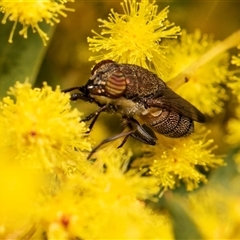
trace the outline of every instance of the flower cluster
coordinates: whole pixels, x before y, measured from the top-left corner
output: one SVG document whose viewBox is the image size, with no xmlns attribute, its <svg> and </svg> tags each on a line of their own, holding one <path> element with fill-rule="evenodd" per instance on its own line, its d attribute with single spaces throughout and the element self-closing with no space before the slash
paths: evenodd
<svg viewBox="0 0 240 240">
<path fill-rule="evenodd" d="M 171 227 L 168 216 L 164 214 L 155 214 L 145 205 L 144 200 L 152 197 L 152 194 L 159 192 L 156 186 L 156 179 L 152 178 L 143 178 L 138 172 L 126 172 L 130 156 L 122 151 L 117 151 L 109 148 L 109 151 L 99 154 L 98 160 L 93 164 L 92 169 L 88 168 L 83 175 L 76 175 L 70 179 L 68 184 L 63 187 L 62 191 L 43 207 L 41 218 L 47 232 L 47 236 L 51 239 L 57 239 L 61 238 L 70 239 L 77 236 L 87 239 L 91 238 L 106 239 L 110 238 L 117 239 L 129 239 L 154 238 L 158 237 L 165 238 L 172 238 Z"/>
<path fill-rule="evenodd" d="M 171 197 L 176 194 L 173 190 L 183 185 L 189 193 L 179 198 L 191 217 L 187 218 L 199 231 L 205 239 L 228 238 L 240 238 L 239 226 L 240 220 L 239 207 L 239 197 L 219 187 L 216 191 L 211 188 L 210 170 L 223 166 L 220 170 L 228 167 L 218 152 L 217 135 L 213 132 L 216 124 L 209 123 L 203 128 L 195 123 L 195 132 L 187 137 L 177 138 L 167 138 L 146 128 L 147 132 L 158 139 L 155 147 L 137 142 L 138 148 L 131 145 L 129 150 L 118 149 L 111 142 L 105 145 L 88 159 L 92 149 L 92 141 L 89 137 L 86 123 L 81 120 L 82 113 L 71 107 L 68 93 L 62 93 L 59 87 L 54 90 L 44 82 L 43 88 L 33 88 L 28 82 L 22 83 L 17 82 L 0 102 L 0 206 L 5 206 L 0 208 L 0 239 L 169 239 L 180 238 L 176 225 L 179 220 L 183 222 L 177 205 L 171 208 Z M 136 64 L 150 70 L 166 81 L 168 85 L 204 113 L 208 119 L 213 119 L 216 114 L 224 113 L 224 105 L 231 88 L 234 98 L 239 102 L 239 72 L 240 60 L 239 56 L 232 56 L 232 64 L 236 67 L 236 71 L 229 70 L 228 61 L 230 57 L 225 51 L 240 44 L 240 30 L 221 42 L 214 41 L 210 36 L 202 34 L 199 30 L 189 34 L 168 21 L 168 6 L 159 12 L 156 0 L 125 0 L 121 5 L 124 13 L 118 13 L 112 10 L 107 20 L 99 20 L 102 30 L 100 34 L 94 31 L 94 36 L 88 39 L 90 50 L 96 54 L 90 58 L 97 61 L 111 59 L 121 63 Z M 20 32 L 25 38 L 29 27 L 38 32 L 45 45 L 48 38 L 38 25 L 44 20 L 51 25 L 58 20 L 58 14 L 65 16 L 64 10 L 72 10 L 65 7 L 67 0 L 57 1 L 50 0 L 42 1 L 31 0 L 27 2 L 0 0 L 0 8 L 4 15 L 2 22 L 15 21 L 9 40 L 11 42 L 17 21 L 24 26 Z M 227 126 L 227 143 L 233 147 L 239 148 L 240 108 L 237 101 L 235 116 L 231 119 L 226 118 Z M 165 109 L 189 118 L 191 124 L 191 105 L 181 106 L 175 104 Z M 239 186 L 239 172 L 230 183 Z M 130 116 L 139 120 L 140 124 L 145 124 L 143 116 Z M 235 161 L 240 163 L 240 153 L 236 150 Z M 226 158 L 227 163 L 234 163 L 232 155 L 230 161 Z M 222 125 L 218 132 L 225 132 Z M 139 138 L 135 131 L 131 136 Z M 128 103 L 136 99 L 127 99 Z M 146 110 L 153 110 L 148 105 Z M 181 34 L 179 41 L 175 39 Z M 153 97 L 151 94 L 143 97 Z M 202 186 L 198 191 L 192 191 Z M 239 188 L 233 190 L 239 192 Z"/>
<path fill-rule="evenodd" d="M 54 92 L 50 87 L 45 84 L 42 89 L 36 88 L 32 89 L 29 83 L 20 84 L 18 81 L 15 86 L 9 89 L 9 96 L 5 97 L 0 104 L 1 113 L 0 116 L 0 137 L 4 140 L 0 142 L 1 154 L 7 154 L 9 159 L 17 159 L 25 164 L 30 165 L 34 168 L 42 168 L 56 170 L 57 167 L 65 172 L 69 171 L 69 166 L 76 167 L 81 161 L 81 159 L 85 159 L 88 151 L 92 148 L 86 134 L 87 128 L 84 123 L 79 123 L 80 118 L 80 114 L 76 109 L 72 110 L 69 101 L 69 96 L 61 93 L 59 86 Z M 78 159 L 74 162 L 75 156 Z"/>
<path fill-rule="evenodd" d="M 219 52 L 218 48 L 213 55 L 212 49 L 219 45 L 213 41 L 211 37 L 201 34 L 199 30 L 192 34 L 187 34 L 185 30 L 181 34 L 180 42 L 174 39 L 179 33 L 180 29 L 176 27 L 168 28 L 173 25 L 166 26 L 166 8 L 157 14 L 157 7 L 154 2 L 144 1 L 138 2 L 130 0 L 122 4 L 123 10 L 122 14 L 116 13 L 112 10 L 108 20 L 99 20 L 103 25 L 101 34 L 95 33 L 94 37 L 88 39 L 91 51 L 98 53 L 90 59 L 95 60 L 101 60 L 110 58 L 119 62 L 137 64 L 145 68 L 150 69 L 148 63 L 154 66 L 154 71 L 161 77 L 166 80 L 170 80 L 170 84 L 181 86 L 178 90 L 179 94 L 190 102 L 206 114 L 212 116 L 222 111 L 224 102 L 227 98 L 226 90 L 222 86 L 226 84 L 228 73 L 228 54 Z M 200 185 L 198 183 L 207 181 L 206 176 L 199 170 L 199 166 L 206 170 L 213 167 L 223 165 L 223 160 L 215 156 L 214 151 L 216 146 L 211 147 L 214 139 L 207 139 L 204 134 L 194 140 L 192 136 L 187 138 L 172 140 L 164 140 L 160 137 L 161 146 L 151 148 L 147 148 L 146 152 L 150 152 L 150 156 L 148 155 L 134 162 L 132 166 L 141 168 L 148 165 L 150 173 L 158 178 L 158 184 L 164 189 L 175 188 L 180 182 L 184 182 L 188 190 L 192 190 Z M 174 80 L 175 76 L 184 71 L 194 64 L 199 66 L 191 69 L 192 71 L 185 76 L 189 82 L 182 86 Z M 164 41 L 165 53 L 161 52 L 162 48 L 161 41 L 162 37 L 169 38 Z M 209 59 L 207 64 L 201 65 L 203 61 L 202 56 L 207 53 L 205 59 Z M 160 59 L 166 63 L 160 64 Z M 199 95 L 204 95 L 204 97 L 195 97 Z M 155 23 L 162 24 L 162 28 L 158 25 Z M 158 66 L 162 66 L 160 70 Z"/>
<path fill-rule="evenodd" d="M 196 135 L 185 138 L 181 140 L 175 140 L 163 138 L 163 137 L 159 139 L 159 145 L 152 147 L 147 146 L 145 149 L 146 154 L 133 163 L 133 167 L 146 168 L 148 165 L 149 173 L 158 179 L 158 183 L 162 188 L 163 190 L 172 189 L 179 185 L 182 181 L 186 186 L 186 188 L 189 192 L 198 187 L 201 182 L 206 184 L 207 179 L 203 172 L 209 171 L 209 169 L 224 165 L 224 160 L 212 154 L 216 147 L 213 143 L 213 139 L 206 140 L 206 135 L 204 138 L 201 133 Z"/>
<path fill-rule="evenodd" d="M 183 85 L 177 90 L 179 94 L 190 102 L 204 113 L 213 116 L 221 112 L 224 106 L 224 102 L 227 98 L 227 90 L 221 86 L 226 85 L 228 74 L 228 53 L 222 53 L 203 66 L 185 75 L 187 83 Z M 170 73 L 166 79 L 173 79 L 177 75 L 182 72 L 190 66 L 198 61 L 198 59 L 210 49 L 217 45 L 218 43 L 213 41 L 211 37 L 207 35 L 202 35 L 200 31 L 196 30 L 193 34 L 187 34 L 185 30 L 182 33 L 180 42 L 174 41 L 169 42 L 169 52 L 167 56 L 173 64 L 172 64 Z M 195 97 L 203 95 L 205 97 Z"/>
<path fill-rule="evenodd" d="M 237 96 L 239 102 L 240 100 L 239 94 L 240 90 L 239 82 L 240 80 L 240 54 L 232 56 L 231 64 L 236 68 L 234 70 L 230 71 L 229 76 L 229 77 L 231 81 L 228 85 L 232 90 L 235 95 Z"/>
<path fill-rule="evenodd" d="M 165 213 L 156 214 L 145 204 L 145 200 L 155 201 L 159 190 L 157 179 L 153 176 L 147 178 L 143 177 L 143 173 L 136 170 L 129 170 L 129 164 L 131 153 L 126 153 L 122 150 L 110 149 L 106 152 L 99 151 L 97 160 L 93 163 L 87 161 L 87 155 L 91 149 L 91 142 L 86 134 L 87 129 L 84 123 L 79 122 L 81 114 L 70 106 L 69 95 L 62 93 L 58 86 L 54 92 L 48 85 L 44 84 L 42 88 L 31 88 L 30 84 L 17 82 L 0 104 L 0 136 L 3 140 L 0 145 L 1 153 L 0 171 L 1 175 L 0 190 L 1 197 L 0 204 L 5 207 L 0 210 L 1 238 L 40 238 L 43 230 L 49 239 L 68 239 L 77 237 L 94 238 L 155 238 L 161 236 L 165 238 L 172 238 L 172 232 L 169 217 Z M 38 229 L 43 229 L 39 233 Z"/>
</svg>

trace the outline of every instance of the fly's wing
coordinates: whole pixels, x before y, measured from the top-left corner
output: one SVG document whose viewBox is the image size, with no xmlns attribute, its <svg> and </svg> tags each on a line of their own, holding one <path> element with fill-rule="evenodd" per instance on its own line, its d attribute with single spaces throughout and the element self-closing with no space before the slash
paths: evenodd
<svg viewBox="0 0 240 240">
<path fill-rule="evenodd" d="M 193 120 L 202 123 L 206 121 L 205 116 L 194 106 L 186 100 L 181 97 L 168 87 L 166 85 L 166 88 L 161 90 L 161 94 L 153 97 L 151 104 L 149 104 L 149 107 L 165 108 L 176 112 Z"/>
</svg>

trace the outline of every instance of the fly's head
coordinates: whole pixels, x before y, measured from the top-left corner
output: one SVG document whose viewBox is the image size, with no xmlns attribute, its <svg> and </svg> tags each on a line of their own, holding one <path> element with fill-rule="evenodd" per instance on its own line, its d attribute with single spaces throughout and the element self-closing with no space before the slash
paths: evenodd
<svg viewBox="0 0 240 240">
<path fill-rule="evenodd" d="M 126 84 L 126 79 L 124 75 L 120 70 L 118 66 L 118 64 L 111 60 L 104 60 L 99 63 L 92 69 L 91 74 L 92 74 L 90 78 L 85 87 L 91 96 L 97 95 L 107 97 L 113 99 L 119 98 L 119 97 L 123 96 L 124 92 L 125 92 L 127 83 Z"/>
</svg>

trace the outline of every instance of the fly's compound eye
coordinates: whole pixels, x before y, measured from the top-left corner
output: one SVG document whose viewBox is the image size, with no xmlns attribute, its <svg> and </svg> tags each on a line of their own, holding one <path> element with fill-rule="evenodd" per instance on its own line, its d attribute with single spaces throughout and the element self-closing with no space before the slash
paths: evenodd
<svg viewBox="0 0 240 240">
<path fill-rule="evenodd" d="M 90 79 L 91 83 L 89 81 L 88 88 L 89 92 L 94 95 L 98 95 L 105 96 L 112 98 L 117 98 L 122 96 L 126 88 L 126 81 L 125 77 L 121 71 L 117 70 L 116 70 L 110 73 L 101 74 L 99 73 L 95 74 L 94 79 Z"/>
<path fill-rule="evenodd" d="M 105 83 L 105 94 L 110 97 L 114 98 L 118 98 L 118 97 L 122 96 L 126 88 L 126 81 L 125 77 L 121 71 L 114 71 L 108 78 Z"/>
<path fill-rule="evenodd" d="M 112 64 L 117 64 L 113 61 L 108 59 L 106 60 L 101 61 L 95 65 L 91 72 L 92 76 L 96 71 L 106 70 L 107 67 Z"/>
<path fill-rule="evenodd" d="M 116 63 L 110 60 L 104 60 L 96 65 L 93 70 L 92 73 L 93 74 L 90 80 L 88 85 L 88 89 L 91 94 L 96 95 L 106 96 L 112 98 L 117 98 L 122 96 L 126 88 L 126 79 L 122 72 L 119 69 Z"/>
</svg>

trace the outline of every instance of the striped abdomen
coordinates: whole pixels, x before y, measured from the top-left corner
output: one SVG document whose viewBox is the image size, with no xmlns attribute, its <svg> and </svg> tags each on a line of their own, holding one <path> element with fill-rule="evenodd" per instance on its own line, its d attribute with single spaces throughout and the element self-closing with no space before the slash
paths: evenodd
<svg viewBox="0 0 240 240">
<path fill-rule="evenodd" d="M 142 115 L 142 119 L 143 119 L 145 123 L 152 127 L 159 133 L 172 138 L 177 138 L 181 137 L 186 136 L 192 133 L 194 129 L 194 125 L 193 120 L 190 119 L 184 116 L 172 111 L 169 111 L 165 109 L 164 109 L 154 113 L 149 113 L 146 115 Z"/>
</svg>

